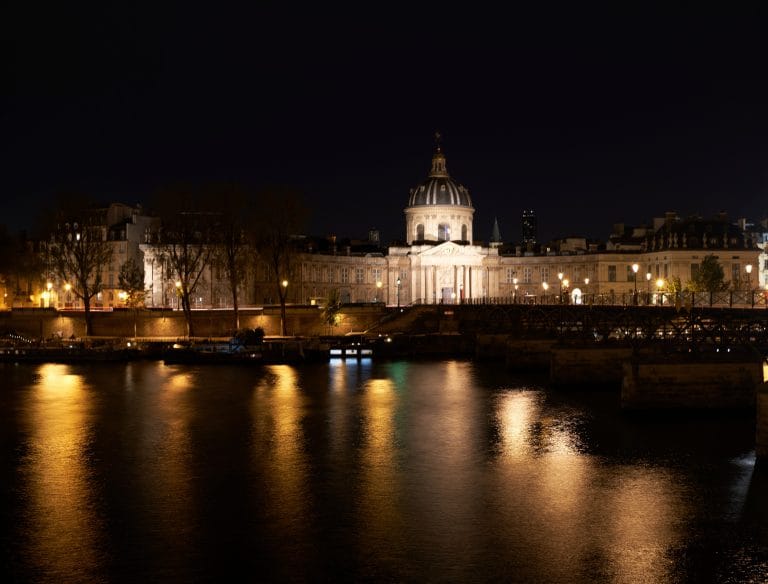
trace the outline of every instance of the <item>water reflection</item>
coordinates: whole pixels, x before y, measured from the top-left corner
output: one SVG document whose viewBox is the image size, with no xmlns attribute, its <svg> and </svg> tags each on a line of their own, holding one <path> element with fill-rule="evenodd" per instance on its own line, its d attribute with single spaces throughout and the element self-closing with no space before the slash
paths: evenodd
<svg viewBox="0 0 768 584">
<path fill-rule="evenodd" d="M 8 389 L 0 393 L 0 404 L 9 421 L 0 430 L 6 449 L 0 460 L 0 566 L 13 565 L 12 577 L 0 581 L 225 581 L 227 568 L 248 573 L 247 578 L 263 581 L 421 581 L 657 582 L 702 580 L 763 581 L 766 563 L 766 474 L 752 471 L 754 435 L 720 422 L 689 421 L 682 433 L 677 422 L 629 421 L 618 412 L 584 398 L 510 380 L 505 371 L 465 363 L 345 362 L 298 367 L 214 368 L 135 363 L 124 368 L 47 366 L 9 371 Z"/>
<path fill-rule="evenodd" d="M 533 558 L 549 558 L 543 568 L 544 579 L 555 581 L 584 580 L 598 571 L 613 582 L 666 582 L 670 575 L 670 551 L 680 544 L 678 529 L 686 515 L 685 497 L 662 470 L 648 466 L 606 467 L 600 459 L 584 451 L 585 437 L 581 436 L 577 412 L 560 410 L 546 405 L 543 391 L 510 391 L 500 394 L 496 403 L 500 439 L 499 456 L 496 462 L 496 490 L 501 506 L 497 509 L 501 524 L 505 526 L 502 539 L 525 542 L 529 553 L 533 550 Z"/>
<path fill-rule="evenodd" d="M 363 437 L 360 455 L 359 520 L 360 545 L 358 553 L 364 557 L 375 555 L 377 551 L 385 548 L 398 549 L 404 529 L 404 518 L 402 513 L 401 470 L 397 458 L 395 424 L 394 419 L 398 405 L 398 398 L 393 381 L 389 379 L 371 379 L 364 386 L 362 396 Z M 381 560 L 380 569 L 390 574 L 396 567 L 389 564 L 386 557 Z"/>
<path fill-rule="evenodd" d="M 312 505 L 312 494 L 309 488 L 309 465 L 307 457 L 304 430 L 302 426 L 305 399 L 301 392 L 297 370 L 290 365 L 272 365 L 267 368 L 263 377 L 255 389 L 251 408 L 253 420 L 252 457 L 255 470 L 262 479 L 257 485 L 259 497 L 265 497 L 264 508 L 269 520 L 272 549 L 282 557 L 295 557 L 294 563 L 281 566 L 292 578 L 299 577 L 295 572 L 303 570 L 309 543 L 307 534 L 309 511 Z"/>
<path fill-rule="evenodd" d="M 31 540 L 25 554 L 27 560 L 35 569 L 38 578 L 62 581 L 77 581 L 87 572 L 92 578 L 103 570 L 100 548 L 103 527 L 99 510 L 99 501 L 92 490 L 93 479 L 90 467 L 92 432 L 92 402 L 89 398 L 90 389 L 81 376 L 73 373 L 69 365 L 47 364 L 38 368 L 38 380 L 34 387 L 27 420 L 29 431 L 28 455 L 22 466 L 27 480 L 28 510 L 24 515 L 30 523 L 24 532 Z"/>
</svg>

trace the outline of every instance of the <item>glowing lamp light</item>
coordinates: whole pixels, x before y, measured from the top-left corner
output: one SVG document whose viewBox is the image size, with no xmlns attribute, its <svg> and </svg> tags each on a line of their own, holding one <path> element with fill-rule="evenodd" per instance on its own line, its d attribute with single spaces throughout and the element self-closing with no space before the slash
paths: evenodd
<svg viewBox="0 0 768 584">
<path fill-rule="evenodd" d="M 587 285 L 588 285 L 590 280 L 587 276 L 585 279 L 584 277 L 584 284 Z"/>
<path fill-rule="evenodd" d="M 181 281 L 176 280 L 178 281 L 175 282 L 175 287 L 177 288 L 181 288 Z"/>
<path fill-rule="evenodd" d="M 664 287 L 664 280 L 662 279 L 657 279 L 656 284 L 657 288 L 661 289 L 662 288 Z"/>
<path fill-rule="evenodd" d="M 563 279 L 563 287 L 568 288 L 569 286 L 569 279 L 565 278 L 567 279 Z"/>
<path fill-rule="evenodd" d="M 283 287 L 283 288 L 287 288 L 288 284 L 288 282 L 287 280 L 283 280 L 281 283 Z"/>
<path fill-rule="evenodd" d="M 653 275 L 649 272 L 647 272 L 646 275 L 646 280 L 649 281 L 651 280 L 652 276 Z"/>
<path fill-rule="evenodd" d="M 549 286 L 547 282 L 543 282 L 542 285 L 542 289 L 543 287 L 544 291 L 547 291 Z"/>
<path fill-rule="evenodd" d="M 747 273 L 747 274 L 751 274 L 753 269 L 753 268 L 752 264 L 747 264 L 745 268 Z"/>
<path fill-rule="evenodd" d="M 637 273 L 639 269 L 639 266 L 636 262 L 634 265 L 633 263 L 631 267 L 634 274 L 638 274 Z"/>
<path fill-rule="evenodd" d="M 46 287 L 49 292 L 52 289 L 53 285 L 50 281 L 46 283 Z"/>
</svg>

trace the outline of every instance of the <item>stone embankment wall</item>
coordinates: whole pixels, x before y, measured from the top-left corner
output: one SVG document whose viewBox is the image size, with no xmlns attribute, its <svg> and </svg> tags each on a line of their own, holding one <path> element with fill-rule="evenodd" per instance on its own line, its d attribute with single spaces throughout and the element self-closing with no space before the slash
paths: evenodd
<svg viewBox="0 0 768 584">
<path fill-rule="evenodd" d="M 134 337 L 150 337 L 184 337 L 187 333 L 183 312 L 171 310 L 121 310 L 110 312 L 94 312 L 94 336 Z M 61 312 L 43 309 L 29 309 L 0 312 L 0 332 L 11 330 L 29 337 L 46 339 L 53 336 L 80 337 L 85 334 L 85 322 L 83 312 Z M 320 310 L 316 307 L 288 307 L 287 312 L 287 329 L 289 334 L 309 336 L 361 332 L 377 323 L 384 313 L 385 308 L 373 307 L 349 307 L 342 312 L 339 326 L 331 327 L 323 322 Z M 218 337 L 231 336 L 234 331 L 233 315 L 231 310 L 193 311 L 194 335 L 202 337 Z M 260 310 L 240 310 L 240 328 L 251 328 L 262 327 L 267 335 L 280 335 L 280 309 L 271 307 Z"/>
</svg>

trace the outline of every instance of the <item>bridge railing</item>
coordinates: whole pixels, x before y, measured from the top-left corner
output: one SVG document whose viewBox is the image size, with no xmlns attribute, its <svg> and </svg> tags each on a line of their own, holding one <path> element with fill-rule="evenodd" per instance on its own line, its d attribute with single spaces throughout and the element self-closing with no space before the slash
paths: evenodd
<svg viewBox="0 0 768 584">
<path fill-rule="evenodd" d="M 583 294 L 575 298 L 567 294 L 515 294 L 507 296 L 457 299 L 455 304 L 484 305 L 488 304 L 505 305 L 521 304 L 526 305 L 570 305 L 574 304 L 608 306 L 674 306 L 680 308 L 700 307 L 745 308 L 768 309 L 768 290 L 734 290 L 715 292 L 654 292 Z"/>
</svg>

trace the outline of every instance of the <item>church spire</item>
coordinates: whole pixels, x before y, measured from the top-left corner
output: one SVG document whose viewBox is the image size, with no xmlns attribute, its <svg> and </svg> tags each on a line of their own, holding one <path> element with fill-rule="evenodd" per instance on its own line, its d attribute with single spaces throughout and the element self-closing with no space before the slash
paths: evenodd
<svg viewBox="0 0 768 584">
<path fill-rule="evenodd" d="M 442 152 L 441 141 L 442 143 L 442 136 L 439 132 L 435 132 L 435 152 L 432 159 L 432 165 L 429 177 L 449 177 L 446 167 L 444 154 Z"/>
<path fill-rule="evenodd" d="M 497 218 L 495 216 L 492 229 L 491 240 L 490 238 L 491 243 L 501 243 L 501 239 L 499 227 Z"/>
</svg>

